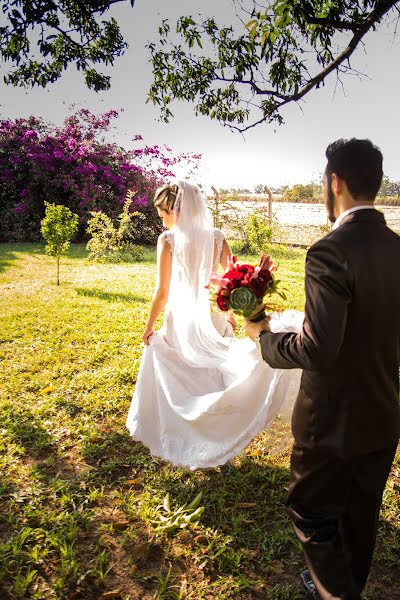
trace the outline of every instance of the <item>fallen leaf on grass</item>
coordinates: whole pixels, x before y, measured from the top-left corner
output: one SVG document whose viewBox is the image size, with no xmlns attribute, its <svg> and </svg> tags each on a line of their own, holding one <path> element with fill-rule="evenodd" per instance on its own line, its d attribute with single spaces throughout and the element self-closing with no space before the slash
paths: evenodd
<svg viewBox="0 0 400 600">
<path fill-rule="evenodd" d="M 131 523 L 127 520 L 122 520 L 124 521 L 117 521 L 112 523 L 114 529 L 120 530 L 124 530 L 128 528 L 130 524 Z"/>
<path fill-rule="evenodd" d="M 264 582 L 259 582 L 249 586 L 249 589 L 256 592 L 260 592 L 264 590 L 267 586 L 268 585 Z"/>
<path fill-rule="evenodd" d="M 130 479 L 125 482 L 126 485 L 140 485 L 142 484 L 142 480 L 139 478 L 133 478 L 135 479 Z"/>
<path fill-rule="evenodd" d="M 104 599 L 111 598 L 117 598 L 121 597 L 122 593 L 122 589 L 116 589 L 102 594 L 101 598 L 106 598 Z"/>
<path fill-rule="evenodd" d="M 92 435 L 91 437 L 90 435 L 89 442 L 92 443 L 101 443 L 105 440 L 104 439 L 102 436 L 98 435 Z"/>
<path fill-rule="evenodd" d="M 195 542 L 199 544 L 207 544 L 209 543 L 209 539 L 206 535 L 200 534 L 201 535 L 197 535 L 194 539 L 194 543 Z"/>
<path fill-rule="evenodd" d="M 146 543 L 139 544 L 133 547 L 131 551 L 130 552 L 131 558 L 135 559 L 139 558 L 148 553 L 149 547 L 149 542 L 144 542 Z"/>
<path fill-rule="evenodd" d="M 265 452 L 259 449 L 256 450 L 248 452 L 248 455 L 251 456 L 256 457 L 265 454 Z"/>
<path fill-rule="evenodd" d="M 239 508 L 252 508 L 256 506 L 257 505 L 256 503 L 248 502 L 241 502 L 236 505 L 238 509 Z"/>
<path fill-rule="evenodd" d="M 49 394 L 52 390 L 53 392 L 53 387 L 50 385 L 49 385 L 38 392 L 39 395 L 44 395 Z"/>
<path fill-rule="evenodd" d="M 284 566 L 282 562 L 278 560 L 273 560 L 268 566 L 268 571 L 271 571 L 276 574 L 282 574 L 284 571 Z"/>
</svg>

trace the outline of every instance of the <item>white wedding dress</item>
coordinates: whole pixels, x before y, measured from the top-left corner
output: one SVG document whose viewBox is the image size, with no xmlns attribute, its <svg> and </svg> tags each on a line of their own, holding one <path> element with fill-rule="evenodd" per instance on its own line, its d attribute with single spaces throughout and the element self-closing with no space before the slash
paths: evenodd
<svg viewBox="0 0 400 600">
<path fill-rule="evenodd" d="M 189 342 L 194 336 L 201 339 L 196 349 L 198 355 L 202 344 L 207 344 L 207 337 L 196 330 L 196 319 L 193 315 L 185 321 L 183 315 L 185 304 L 177 308 L 182 292 L 172 276 L 168 303 L 166 307 L 163 328 L 151 336 L 149 346 L 145 346 L 126 425 L 134 440 L 142 442 L 153 455 L 177 465 L 193 469 L 220 466 L 239 454 L 260 431 L 268 427 L 278 414 L 289 419 L 299 386 L 301 370 L 275 370 L 264 362 L 254 342 L 248 338 L 235 339 L 231 325 L 225 319 L 224 313 L 210 313 L 215 343 L 221 342 L 210 359 L 212 344 L 201 359 L 191 358 L 192 346 L 185 350 L 177 333 L 183 319 Z M 294 310 L 272 315 L 270 324 L 273 331 L 301 331 L 303 313 Z M 214 240 L 212 252 L 214 257 L 212 271 L 217 272 L 224 237 L 221 232 L 213 229 L 211 233 Z M 166 236 L 175 260 L 176 232 L 168 231 Z"/>
</svg>

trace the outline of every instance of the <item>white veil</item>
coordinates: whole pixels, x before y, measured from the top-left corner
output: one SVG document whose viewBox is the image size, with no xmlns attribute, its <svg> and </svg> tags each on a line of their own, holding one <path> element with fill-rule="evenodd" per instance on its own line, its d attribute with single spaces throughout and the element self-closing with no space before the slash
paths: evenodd
<svg viewBox="0 0 400 600">
<path fill-rule="evenodd" d="M 173 318 L 173 345 L 185 362 L 195 367 L 215 368 L 221 364 L 230 345 L 229 340 L 221 336 L 214 326 L 211 318 L 209 294 L 206 286 L 212 273 L 214 250 L 214 231 L 212 217 L 198 187 L 187 182 L 178 181 L 178 192 L 174 206 L 175 219 L 173 259 L 168 308 Z"/>
</svg>

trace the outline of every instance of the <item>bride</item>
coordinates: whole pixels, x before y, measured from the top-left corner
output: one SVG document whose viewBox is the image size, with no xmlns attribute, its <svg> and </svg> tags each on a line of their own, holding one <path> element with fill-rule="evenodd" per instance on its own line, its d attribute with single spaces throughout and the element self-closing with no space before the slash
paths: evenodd
<svg viewBox="0 0 400 600">
<path fill-rule="evenodd" d="M 249 339 L 236 339 L 233 332 L 235 324 L 232 314 L 211 312 L 206 285 L 212 273 L 220 267 L 225 271 L 231 256 L 231 250 L 221 231 L 213 227 L 212 219 L 198 186 L 179 181 L 176 185 L 164 185 L 156 191 L 154 203 L 166 229 L 159 237 L 157 247 L 157 279 L 146 327 L 142 337 L 145 345 L 135 390 L 126 423 L 133 439 L 142 442 L 152 454 L 174 464 L 194 469 L 222 465 L 239 454 L 260 431 L 266 428 L 280 412 L 290 412 L 299 386 L 300 371 L 274 369 L 264 362 L 254 342 Z M 297 331 L 301 329 L 303 314 L 297 311 L 287 311 L 272 315 L 270 325 L 272 331 Z M 153 326 L 165 306 L 164 326 L 157 333 Z"/>
</svg>

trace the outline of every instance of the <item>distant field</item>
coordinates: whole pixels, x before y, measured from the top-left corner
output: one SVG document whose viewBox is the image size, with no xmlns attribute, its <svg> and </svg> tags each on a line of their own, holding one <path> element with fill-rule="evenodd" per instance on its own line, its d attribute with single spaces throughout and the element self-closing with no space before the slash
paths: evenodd
<svg viewBox="0 0 400 600">
<path fill-rule="evenodd" d="M 250 202 L 255 201 L 264 203 L 268 202 L 269 198 L 267 194 L 223 194 L 221 197 L 221 201 L 235 201 Z M 376 203 L 380 205 L 396 206 L 400 206 L 400 197 L 396 196 L 378 196 Z M 302 203 L 317 204 L 323 204 L 323 199 L 321 195 L 320 197 L 304 198 L 299 199 L 298 202 Z M 291 199 L 286 198 L 281 194 L 272 194 L 272 202 L 286 202 L 290 203 L 295 202 Z M 207 199 L 210 201 L 214 198 L 210 195 Z"/>
</svg>

